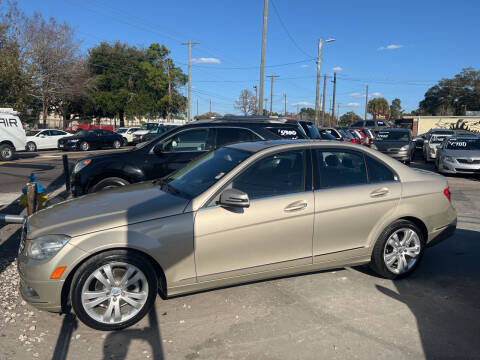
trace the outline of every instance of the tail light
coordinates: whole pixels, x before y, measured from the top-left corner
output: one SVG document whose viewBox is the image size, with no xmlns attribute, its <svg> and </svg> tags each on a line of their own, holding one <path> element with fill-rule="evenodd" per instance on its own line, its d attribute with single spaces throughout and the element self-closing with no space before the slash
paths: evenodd
<svg viewBox="0 0 480 360">
<path fill-rule="evenodd" d="M 351 139 L 350 142 L 357 144 L 359 144 L 360 143 L 358 139 Z"/>
<path fill-rule="evenodd" d="M 451 193 L 449 188 L 448 186 L 443 190 L 443 194 L 445 195 L 449 202 L 451 202 Z"/>
</svg>

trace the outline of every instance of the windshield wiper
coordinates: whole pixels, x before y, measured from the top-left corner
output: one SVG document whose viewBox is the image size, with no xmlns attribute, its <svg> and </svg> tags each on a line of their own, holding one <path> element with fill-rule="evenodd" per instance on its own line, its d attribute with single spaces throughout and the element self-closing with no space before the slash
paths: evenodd
<svg viewBox="0 0 480 360">
<path fill-rule="evenodd" d="M 162 178 L 153 181 L 154 184 L 160 184 L 160 188 L 163 190 L 166 189 L 173 193 L 178 194 L 180 193 L 180 191 L 170 184 L 166 179 Z"/>
</svg>

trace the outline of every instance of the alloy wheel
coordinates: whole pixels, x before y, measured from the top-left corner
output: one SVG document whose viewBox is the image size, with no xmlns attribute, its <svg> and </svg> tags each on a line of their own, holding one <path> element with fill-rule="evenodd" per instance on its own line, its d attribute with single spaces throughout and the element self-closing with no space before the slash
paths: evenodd
<svg viewBox="0 0 480 360">
<path fill-rule="evenodd" d="M 392 233 L 385 244 L 383 258 L 386 266 L 393 274 L 403 274 L 410 270 L 416 263 L 421 252 L 421 243 L 418 235 L 412 228 L 402 228 Z"/>
<path fill-rule="evenodd" d="M 81 294 L 81 300 L 82 306 L 87 314 L 93 319 L 104 324 L 117 324 L 125 322 L 137 315 L 142 309 L 147 301 L 149 293 L 148 283 L 145 275 L 140 269 L 133 265 L 123 262 L 113 262 L 104 265 L 93 271 L 84 283 Z"/>
<path fill-rule="evenodd" d="M 10 160 L 13 156 L 13 152 L 11 148 L 9 147 L 4 147 L 6 148 L 2 149 L 1 154 L 2 159 Z"/>
</svg>

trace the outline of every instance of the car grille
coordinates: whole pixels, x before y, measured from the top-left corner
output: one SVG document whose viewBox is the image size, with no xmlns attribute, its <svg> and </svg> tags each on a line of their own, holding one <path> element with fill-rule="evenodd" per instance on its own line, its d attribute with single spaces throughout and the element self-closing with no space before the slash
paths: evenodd
<svg viewBox="0 0 480 360">
<path fill-rule="evenodd" d="M 458 162 L 464 164 L 480 164 L 480 159 L 457 159 Z"/>
</svg>

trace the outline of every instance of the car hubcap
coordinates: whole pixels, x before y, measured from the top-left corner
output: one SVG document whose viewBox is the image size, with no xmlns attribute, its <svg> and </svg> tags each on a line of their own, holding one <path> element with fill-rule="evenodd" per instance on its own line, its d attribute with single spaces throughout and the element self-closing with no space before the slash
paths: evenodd
<svg viewBox="0 0 480 360">
<path fill-rule="evenodd" d="M 12 153 L 11 149 L 7 148 L 2 151 L 2 157 L 6 159 L 10 158 L 11 156 L 12 158 Z"/>
<path fill-rule="evenodd" d="M 403 228 L 394 232 L 387 241 L 384 250 L 384 261 L 387 268 L 392 272 L 396 274 L 401 274 L 410 270 L 416 263 L 421 250 L 421 243 L 418 234 L 413 230 L 409 228 Z"/>
<path fill-rule="evenodd" d="M 83 287 L 81 297 L 82 305 L 87 314 L 94 319 L 99 322 L 107 324 L 114 324 L 121 323 L 130 319 L 137 315 L 144 306 L 147 300 L 149 292 L 147 279 L 142 271 L 133 265 L 121 262 L 116 262 L 104 265 L 93 272 L 88 278 Z"/>
<path fill-rule="evenodd" d="M 35 151 L 35 145 L 33 144 L 29 144 L 29 150 L 31 151 Z"/>
<path fill-rule="evenodd" d="M 117 141 L 115 141 L 114 146 L 115 148 L 119 148 L 120 147 L 120 143 Z"/>
<path fill-rule="evenodd" d="M 82 148 L 83 150 L 87 150 L 88 149 L 88 145 L 89 144 L 86 143 L 82 144 Z"/>
</svg>

